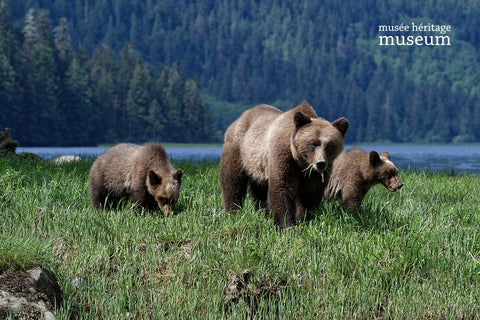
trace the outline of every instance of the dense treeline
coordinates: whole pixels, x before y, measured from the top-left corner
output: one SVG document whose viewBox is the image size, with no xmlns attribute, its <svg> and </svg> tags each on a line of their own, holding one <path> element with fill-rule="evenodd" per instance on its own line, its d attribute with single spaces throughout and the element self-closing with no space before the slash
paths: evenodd
<svg viewBox="0 0 480 320">
<path fill-rule="evenodd" d="M 0 122 L 3 127 L 10 127 L 14 137 L 24 145 L 86 145 L 119 141 L 144 141 L 153 140 L 179 142 L 201 142 L 214 140 L 212 119 L 202 98 L 198 81 L 184 78 L 178 66 L 161 65 L 157 70 L 143 60 L 127 41 L 118 58 L 105 42 L 100 42 L 95 48 L 90 59 L 82 48 L 76 52 L 72 49 L 67 21 L 63 18 L 59 20 L 57 25 L 52 29 L 48 12 L 42 9 L 36 13 L 32 10 L 28 10 L 23 28 L 16 30 L 9 19 L 9 14 L 5 1 L 0 1 Z"/>
<path fill-rule="evenodd" d="M 99 44 L 111 48 L 114 55 L 120 55 L 127 40 L 134 49 L 152 66 L 178 63 L 186 77 L 198 77 L 204 91 L 217 99 L 236 103 L 232 109 L 222 109 L 221 105 L 211 106 L 217 129 L 224 129 L 241 111 L 235 107 L 267 102 L 282 101 L 290 108 L 305 99 L 317 108 L 319 114 L 330 120 L 343 116 L 349 117 L 352 124 L 346 141 L 441 142 L 480 141 L 480 67 L 478 51 L 480 47 L 480 2 L 472 0 L 453 2 L 449 0 L 427 0 L 420 2 L 412 0 L 365 1 L 318 1 L 304 0 L 295 2 L 280 0 L 257 1 L 251 0 L 202 1 L 180 0 L 147 1 L 131 0 L 29 0 L 10 2 L 15 24 L 22 25 L 29 8 L 48 9 L 54 23 L 64 17 L 71 33 L 73 47 L 81 45 L 94 61 Z M 449 35 L 452 43 L 450 47 L 398 46 L 386 48 L 378 45 L 378 25 L 409 24 L 416 22 L 451 25 L 453 30 Z"/>
</svg>

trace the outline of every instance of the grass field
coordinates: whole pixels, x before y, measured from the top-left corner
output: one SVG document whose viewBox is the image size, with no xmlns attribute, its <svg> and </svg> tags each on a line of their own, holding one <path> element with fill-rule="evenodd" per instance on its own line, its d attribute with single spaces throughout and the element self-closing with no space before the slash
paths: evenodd
<svg viewBox="0 0 480 320">
<path fill-rule="evenodd" d="M 132 205 L 113 211 L 93 211 L 88 198 L 88 172 L 92 161 L 83 161 L 58 165 L 40 159 L 0 158 L 0 273 L 41 265 L 54 271 L 64 292 L 64 304 L 57 314 L 57 319 L 389 319 L 480 319 L 480 177 L 418 172 L 401 172 L 400 176 L 405 185 L 399 192 L 391 193 L 379 186 L 373 187 L 363 203 L 361 213 L 354 215 L 344 212 L 339 203 L 326 203 L 317 211 L 307 213 L 307 221 L 294 229 L 277 231 L 270 215 L 256 208 L 250 198 L 238 215 L 228 215 L 222 208 L 218 174 L 219 164 L 215 162 L 175 162 L 175 166 L 184 170 L 182 193 L 175 216 L 165 217 L 161 214 L 142 211 Z M 246 269 L 250 269 L 250 277 L 233 297 L 225 296 L 225 287 Z"/>
</svg>

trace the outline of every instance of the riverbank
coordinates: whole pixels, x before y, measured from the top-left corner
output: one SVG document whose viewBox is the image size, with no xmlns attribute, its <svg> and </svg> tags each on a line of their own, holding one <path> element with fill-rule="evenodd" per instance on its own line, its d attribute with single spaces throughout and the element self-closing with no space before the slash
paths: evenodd
<svg viewBox="0 0 480 320">
<path fill-rule="evenodd" d="M 255 208 L 250 199 L 237 215 L 226 214 L 222 208 L 217 162 L 174 161 L 185 173 L 177 214 L 171 217 L 139 210 L 129 206 L 117 211 L 93 211 L 88 198 L 88 171 L 92 162 L 81 161 L 56 165 L 48 161 L 7 157 L 0 162 L 0 272 L 40 265 L 53 270 L 59 279 L 65 302 L 57 314 L 57 319 L 83 319 L 168 318 L 172 319 L 203 318 L 215 319 L 255 317 L 261 319 L 375 318 L 402 319 L 477 318 L 480 313 L 480 215 L 480 182 L 478 176 L 451 176 L 443 173 L 401 172 L 400 176 L 405 185 L 399 192 L 392 193 L 379 186 L 374 187 L 367 196 L 358 215 L 345 214 L 338 203 L 327 203 L 317 211 L 308 214 L 308 221 L 293 230 L 276 230 L 271 216 Z M 246 269 L 250 269 L 250 278 L 235 298 L 227 298 L 224 288 Z"/>
<path fill-rule="evenodd" d="M 371 145 L 366 145 L 362 144 L 357 146 L 368 152 L 374 150 L 380 153 L 383 151 L 389 151 L 392 160 L 399 169 L 411 171 L 436 171 L 458 174 L 480 174 L 480 145 L 475 144 L 461 145 L 427 145 L 403 144 L 381 145 L 377 144 Z M 176 161 L 187 160 L 197 161 L 210 160 L 216 161 L 220 159 L 222 149 L 222 145 L 201 145 L 179 144 L 171 145 L 167 144 L 165 147 L 168 155 L 171 159 Z M 102 147 L 47 147 L 17 148 L 17 153 L 26 152 L 37 154 L 45 159 L 51 159 L 65 155 L 74 155 L 79 156 L 87 160 L 96 157 L 105 151 L 108 147 L 104 146 Z M 345 150 L 354 146 L 346 145 Z"/>
</svg>

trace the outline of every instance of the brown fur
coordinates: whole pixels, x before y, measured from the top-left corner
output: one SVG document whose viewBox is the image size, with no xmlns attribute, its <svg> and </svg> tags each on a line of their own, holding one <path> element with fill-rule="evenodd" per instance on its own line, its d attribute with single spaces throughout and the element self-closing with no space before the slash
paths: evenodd
<svg viewBox="0 0 480 320">
<path fill-rule="evenodd" d="M 344 147 L 344 137 L 349 124 L 345 118 L 341 118 L 331 123 L 317 116 L 312 107 L 304 101 L 302 104 L 291 110 L 284 113 L 272 106 L 260 105 L 246 111 L 227 129 L 221 159 L 220 178 L 224 207 L 229 213 L 242 206 L 248 184 L 254 198 L 262 204 L 267 204 L 270 210 L 274 212 L 275 223 L 281 227 L 290 227 L 302 220 L 307 209 L 315 208 L 321 202 L 317 194 L 322 194 L 328 182 L 330 169 L 334 159 Z"/>
<path fill-rule="evenodd" d="M 95 160 L 90 171 L 89 180 L 90 195 L 92 204 L 96 209 L 107 201 L 110 207 L 123 199 L 127 198 L 150 210 L 160 207 L 167 214 L 173 211 L 178 198 L 181 184 L 181 178 L 183 173 L 181 169 L 175 170 L 169 161 L 163 146 L 157 143 L 151 143 L 144 146 L 139 146 L 132 144 L 119 144 L 109 149 Z"/>
<path fill-rule="evenodd" d="M 372 151 L 368 154 L 363 150 L 356 148 L 352 148 L 338 156 L 334 162 L 331 178 L 324 194 L 324 198 L 331 200 L 342 200 L 344 207 L 352 212 L 358 209 L 370 188 L 377 184 L 383 184 L 385 188 L 393 192 L 401 188 L 403 185 L 398 176 L 398 170 L 391 161 L 389 153 L 385 151 L 379 156 L 377 152 Z"/>
</svg>

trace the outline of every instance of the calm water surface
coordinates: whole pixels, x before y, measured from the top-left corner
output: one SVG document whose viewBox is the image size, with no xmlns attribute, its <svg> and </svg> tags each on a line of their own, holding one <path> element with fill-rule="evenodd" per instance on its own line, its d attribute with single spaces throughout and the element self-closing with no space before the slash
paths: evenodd
<svg viewBox="0 0 480 320">
<path fill-rule="evenodd" d="M 96 157 L 107 151 L 108 147 L 27 147 L 25 148 L 19 147 L 16 149 L 17 153 L 27 152 L 36 154 L 48 160 L 64 155 L 77 155 L 83 158 Z M 192 160 L 196 161 L 205 160 L 219 160 L 222 150 L 222 146 L 198 146 L 200 147 L 191 146 L 185 147 L 177 146 L 165 147 L 167 153 L 170 158 L 174 160 Z"/>
<path fill-rule="evenodd" d="M 358 146 L 368 152 L 374 150 L 380 153 L 383 151 L 389 151 L 392 160 L 400 169 L 409 170 L 422 170 L 445 171 L 459 173 L 480 174 L 480 145 L 391 145 L 387 146 L 377 145 L 362 145 Z M 37 154 L 46 159 L 51 159 L 63 155 L 78 155 L 85 158 L 91 157 L 95 157 L 103 153 L 107 148 L 103 147 L 32 147 L 30 148 L 17 148 L 17 153 L 26 152 Z M 167 153 L 172 160 L 191 160 L 195 161 L 206 160 L 218 160 L 221 154 L 222 146 L 183 147 L 181 146 L 165 147 Z M 352 146 L 346 146 L 345 150 L 350 148 Z"/>
</svg>

